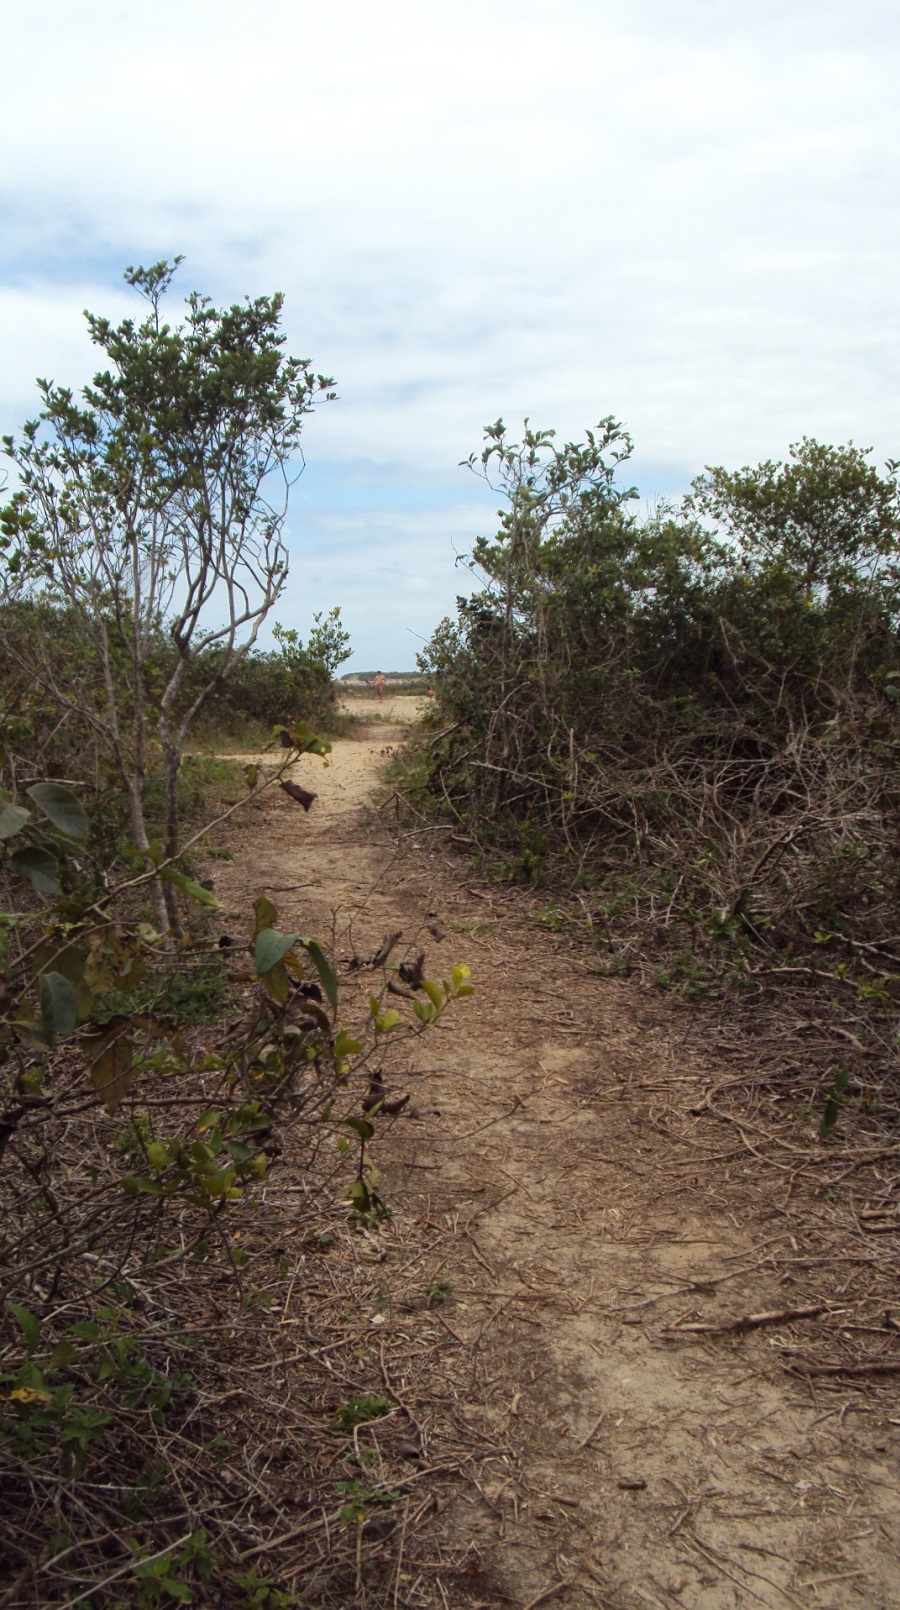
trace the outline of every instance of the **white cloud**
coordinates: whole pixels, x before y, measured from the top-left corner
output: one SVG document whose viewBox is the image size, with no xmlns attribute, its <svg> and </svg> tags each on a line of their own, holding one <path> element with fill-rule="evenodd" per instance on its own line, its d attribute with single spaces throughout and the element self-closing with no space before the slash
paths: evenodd
<svg viewBox="0 0 900 1610">
<path fill-rule="evenodd" d="M 354 655 L 347 669 L 408 669 L 440 618 L 450 611 L 456 596 L 472 591 L 472 577 L 462 561 L 471 547 L 472 533 L 492 529 L 478 501 L 438 509 L 306 511 L 293 524 L 291 569 L 285 593 L 275 612 L 276 619 L 303 632 L 313 613 L 340 603 L 344 625 L 350 630 Z"/>
<path fill-rule="evenodd" d="M 897 449 L 898 339 L 896 267 L 900 217 L 897 14 L 885 0 L 859 0 L 851 15 L 834 0 L 558 0 L 551 14 L 532 0 L 463 0 L 441 8 L 407 0 L 262 0 L 251 10 L 230 0 L 162 0 L 148 13 L 112 0 L 50 0 L 41 8 L 11 8 L 3 30 L 3 283 L 0 287 L 0 420 L 7 429 L 28 410 L 27 378 L 39 372 L 77 381 L 91 368 L 79 309 L 120 310 L 120 266 L 185 250 L 184 280 L 222 299 L 282 287 L 292 347 L 338 378 L 341 401 L 310 422 L 308 456 L 345 466 L 364 502 L 367 464 L 378 520 L 357 529 L 354 565 L 341 570 L 340 543 L 331 549 L 334 581 L 352 587 L 369 544 L 436 588 L 435 615 L 451 605 L 457 581 L 445 557 L 421 568 L 408 509 L 419 493 L 429 530 L 460 521 L 470 491 L 453 466 L 477 445 L 486 419 L 529 415 L 569 436 L 611 411 L 634 431 L 641 473 L 655 484 L 683 485 L 705 462 L 743 462 L 781 453 L 802 433 L 875 444 L 882 456 Z M 412 595 L 375 562 L 360 610 L 386 663 L 401 653 L 396 598 Z M 384 506 L 385 484 L 406 488 L 394 514 Z"/>
</svg>

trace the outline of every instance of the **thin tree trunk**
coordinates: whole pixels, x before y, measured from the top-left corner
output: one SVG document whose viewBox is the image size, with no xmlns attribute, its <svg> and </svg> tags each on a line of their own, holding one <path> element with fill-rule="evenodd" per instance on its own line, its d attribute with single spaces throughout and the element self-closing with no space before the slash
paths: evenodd
<svg viewBox="0 0 900 1610">
<path fill-rule="evenodd" d="M 181 657 L 161 700 L 158 727 L 165 759 L 166 807 L 165 834 L 165 853 L 167 858 L 177 856 L 179 839 L 178 804 L 178 780 L 181 762 L 181 734 L 172 732 L 170 714 L 185 672 L 185 660 Z M 175 886 L 166 882 L 162 887 L 169 928 L 175 938 L 181 938 L 184 932 Z"/>
<path fill-rule="evenodd" d="M 129 799 L 129 812 L 135 848 L 149 858 L 150 843 L 146 828 L 143 797 L 146 778 L 146 745 L 143 727 L 143 686 L 136 681 L 135 690 L 136 709 L 139 715 L 137 748 L 133 764 L 128 766 L 119 728 L 115 686 L 110 662 L 108 636 L 105 624 L 101 617 L 100 630 L 101 659 L 107 696 L 108 721 L 113 757 Z M 170 927 L 163 888 L 157 879 L 151 886 L 156 926 L 161 933 Z"/>
</svg>

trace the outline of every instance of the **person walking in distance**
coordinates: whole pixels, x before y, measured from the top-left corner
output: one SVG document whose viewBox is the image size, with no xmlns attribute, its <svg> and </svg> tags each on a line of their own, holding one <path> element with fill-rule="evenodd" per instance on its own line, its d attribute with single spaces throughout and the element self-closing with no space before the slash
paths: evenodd
<svg viewBox="0 0 900 1610">
<path fill-rule="evenodd" d="M 375 681 L 375 686 L 379 702 L 383 702 L 383 697 L 386 679 L 383 673 L 379 671 L 376 676 Z"/>
</svg>

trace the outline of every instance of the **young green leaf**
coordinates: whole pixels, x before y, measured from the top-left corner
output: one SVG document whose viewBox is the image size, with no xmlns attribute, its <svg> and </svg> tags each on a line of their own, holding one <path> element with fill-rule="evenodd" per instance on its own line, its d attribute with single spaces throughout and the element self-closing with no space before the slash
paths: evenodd
<svg viewBox="0 0 900 1610">
<path fill-rule="evenodd" d="M 422 980 L 422 987 L 434 1008 L 436 1013 L 440 1011 L 444 1003 L 442 993 L 440 987 L 432 981 L 426 980 Z"/>
<path fill-rule="evenodd" d="M 47 1366 L 48 1371 L 66 1366 L 74 1361 L 77 1356 L 77 1350 L 72 1342 L 63 1339 L 55 1345 L 50 1355 Z"/>
<path fill-rule="evenodd" d="M 194 1598 L 193 1590 L 187 1583 L 167 1575 L 161 1578 L 160 1585 L 169 1597 L 188 1603 L 192 1603 Z"/>
<path fill-rule="evenodd" d="M 363 1042 L 356 1039 L 345 1029 L 341 1029 L 335 1039 L 333 1049 L 334 1056 L 339 1060 L 354 1055 L 363 1050 Z"/>
<path fill-rule="evenodd" d="M 826 1090 L 826 1101 L 819 1131 L 821 1138 L 826 1139 L 836 1124 L 839 1116 L 843 1096 L 850 1079 L 850 1070 L 845 1068 L 841 1070 L 836 1077 L 833 1085 Z"/>
<path fill-rule="evenodd" d="M 172 866 L 162 867 L 159 873 L 160 878 L 176 886 L 195 900 L 205 905 L 218 908 L 221 904 L 215 897 L 212 892 L 188 877 L 183 872 Z"/>
<path fill-rule="evenodd" d="M 10 1301 L 8 1305 L 23 1333 L 29 1354 L 33 1354 L 39 1345 L 41 1328 L 39 1319 L 33 1313 L 16 1302 Z"/>
<path fill-rule="evenodd" d="M 344 1120 L 345 1124 L 352 1129 L 365 1141 L 369 1140 L 374 1136 L 375 1132 L 373 1125 L 366 1119 L 355 1116 L 350 1116 Z"/>
<path fill-rule="evenodd" d="M 356 1179 L 349 1188 L 346 1194 L 354 1209 L 361 1214 L 368 1212 L 370 1205 L 370 1197 L 369 1192 L 364 1182 Z"/>
</svg>

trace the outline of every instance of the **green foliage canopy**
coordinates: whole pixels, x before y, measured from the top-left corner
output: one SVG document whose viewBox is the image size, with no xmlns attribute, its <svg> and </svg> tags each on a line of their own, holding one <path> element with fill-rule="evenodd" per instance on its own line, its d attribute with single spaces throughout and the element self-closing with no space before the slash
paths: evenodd
<svg viewBox="0 0 900 1610">
<path fill-rule="evenodd" d="M 261 624 L 283 589 L 288 567 L 283 532 L 290 486 L 302 466 L 301 431 L 315 402 L 334 397 L 332 381 L 283 351 L 281 295 L 263 296 L 220 309 L 196 292 L 188 296 L 184 321 L 172 325 L 163 318 L 163 302 L 180 259 L 126 270 L 125 280 L 143 297 L 149 310 L 141 322 L 86 315 L 89 333 L 106 363 L 80 395 L 46 380 L 38 381 L 41 411 L 4 444 L 20 478 L 0 522 L 0 631 L 23 659 L 30 681 L 106 746 L 128 795 L 134 844 L 142 854 L 151 848 L 146 813 L 148 746 L 154 728 L 164 754 L 166 798 L 165 851 L 170 859 L 178 850 L 178 776 L 185 738 L 199 711 L 252 650 Z M 176 933 L 179 925 L 171 890 L 157 891 Z"/>
</svg>

